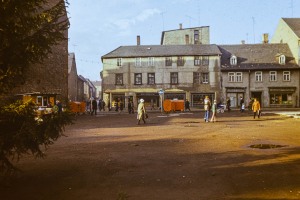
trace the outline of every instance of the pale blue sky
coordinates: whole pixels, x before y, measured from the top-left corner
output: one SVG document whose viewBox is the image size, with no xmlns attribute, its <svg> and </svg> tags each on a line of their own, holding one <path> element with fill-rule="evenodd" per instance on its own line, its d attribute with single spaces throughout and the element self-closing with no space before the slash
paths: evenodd
<svg viewBox="0 0 300 200">
<path fill-rule="evenodd" d="M 102 69 L 101 57 L 120 46 L 136 45 L 136 36 L 140 34 L 141 40 L 141 45 L 156 45 L 160 44 L 161 34 L 162 30 L 171 30 L 178 29 L 180 22 L 186 28 L 201 26 L 210 26 L 210 40 L 211 44 L 240 44 L 242 39 L 249 43 L 261 43 L 263 33 L 268 33 L 271 40 L 280 18 L 300 17 L 300 0 L 69 0 L 68 15 L 70 18 L 69 41 L 69 52 L 75 52 L 76 61 L 78 74 L 90 79 L 91 81 L 100 80 L 99 74 Z"/>
</svg>

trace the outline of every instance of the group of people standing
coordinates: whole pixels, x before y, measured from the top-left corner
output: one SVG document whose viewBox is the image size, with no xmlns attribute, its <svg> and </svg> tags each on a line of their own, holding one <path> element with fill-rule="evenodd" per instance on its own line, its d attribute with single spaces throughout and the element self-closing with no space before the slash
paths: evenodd
<svg viewBox="0 0 300 200">
<path fill-rule="evenodd" d="M 89 102 L 88 100 L 86 106 L 87 106 L 87 110 L 90 111 L 91 116 L 92 115 L 97 115 L 97 109 L 99 109 L 99 111 L 103 111 L 101 110 L 105 111 L 105 105 L 106 105 L 104 101 L 102 99 L 96 100 L 95 98 L 91 98 Z"/>
<path fill-rule="evenodd" d="M 213 103 L 212 104 L 208 96 L 206 96 L 204 100 L 204 121 L 207 122 L 216 122 L 217 120 L 216 116 L 217 110 L 217 102 L 215 99 Z M 212 113 L 212 115 L 210 120 L 209 121 L 210 114 L 210 110 Z"/>
<path fill-rule="evenodd" d="M 217 105 L 217 103 L 215 99 L 212 105 L 208 96 L 206 96 L 204 100 L 204 109 L 205 113 L 204 114 L 204 118 L 205 122 L 216 122 Z M 252 110 L 253 112 L 253 117 L 255 120 L 256 116 L 259 118 L 260 118 L 261 114 L 261 107 L 259 102 L 256 97 L 249 102 L 249 110 Z M 244 112 L 245 108 L 245 103 L 243 97 L 240 97 L 240 112 Z M 231 103 L 229 98 L 226 103 L 226 108 L 227 106 L 228 111 L 231 111 L 230 105 Z M 210 120 L 209 119 L 210 111 L 212 112 L 212 116 Z"/>
</svg>

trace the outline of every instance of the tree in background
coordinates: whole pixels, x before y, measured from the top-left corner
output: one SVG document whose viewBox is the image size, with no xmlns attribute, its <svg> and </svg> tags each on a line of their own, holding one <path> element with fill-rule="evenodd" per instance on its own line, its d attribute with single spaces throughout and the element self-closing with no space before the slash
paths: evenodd
<svg viewBox="0 0 300 200">
<path fill-rule="evenodd" d="M 26 78 L 24 75 L 29 66 L 35 63 L 42 63 L 44 58 L 51 53 L 52 47 L 67 39 L 64 32 L 68 29 L 69 22 L 66 16 L 66 10 L 65 6 L 68 2 L 61 0 L 28 0 L 24 1 L 20 0 L 2 0 L 0 3 L 0 172 L 10 172 L 14 167 L 11 161 L 15 158 L 19 159 L 23 154 L 30 153 L 37 157 L 43 157 L 42 147 L 47 147 L 60 137 L 63 133 L 65 126 L 72 123 L 71 115 L 66 111 L 60 114 L 56 113 L 49 115 L 42 115 L 37 118 L 36 111 L 36 105 L 32 102 L 27 102 L 17 101 L 11 93 L 12 89 L 23 83 Z"/>
</svg>

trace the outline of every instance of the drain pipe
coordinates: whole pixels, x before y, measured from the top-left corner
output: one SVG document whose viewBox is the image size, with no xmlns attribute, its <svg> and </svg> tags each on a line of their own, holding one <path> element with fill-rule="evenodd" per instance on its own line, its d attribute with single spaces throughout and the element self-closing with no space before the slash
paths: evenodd
<svg viewBox="0 0 300 200">
<path fill-rule="evenodd" d="M 250 92 L 250 85 L 251 79 L 250 81 L 251 75 L 250 77 L 251 70 L 249 70 L 248 75 L 248 101 L 249 101 L 251 97 Z"/>
</svg>

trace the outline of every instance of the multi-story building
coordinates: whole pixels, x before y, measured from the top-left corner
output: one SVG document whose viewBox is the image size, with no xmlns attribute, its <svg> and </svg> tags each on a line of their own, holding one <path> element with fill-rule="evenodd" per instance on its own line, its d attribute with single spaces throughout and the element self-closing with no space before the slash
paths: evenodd
<svg viewBox="0 0 300 200">
<path fill-rule="evenodd" d="M 299 106 L 299 85 L 300 69 L 295 60 L 287 44 L 253 44 L 249 45 L 244 44 L 240 45 L 220 45 L 219 47 L 222 54 L 221 68 L 222 76 L 222 100 L 231 99 L 231 107 L 239 107 L 239 98 L 243 97 L 246 101 L 253 97 L 259 99 L 263 107 L 294 107 Z"/>
<path fill-rule="evenodd" d="M 209 45 L 209 27 L 197 27 L 183 30 L 181 24 L 179 30 L 166 31 L 162 32 L 161 45 L 140 45 L 140 37 L 137 38 L 137 46 L 122 46 L 103 56 L 102 55 L 103 69 L 101 73 L 104 100 L 108 103 L 112 103 L 115 99 L 120 99 L 125 102 L 131 98 L 136 104 L 139 98 L 144 98 L 147 105 L 160 106 L 161 97 L 165 99 L 189 99 L 192 107 L 199 106 L 203 103 L 204 95 L 223 103 L 229 98 L 233 107 L 240 107 L 238 99 L 243 96 L 247 105 L 250 99 L 255 97 L 260 100 L 263 107 L 299 107 L 300 91 L 299 45 L 300 47 L 299 37 L 300 19 L 288 19 L 284 18 L 280 22 L 272 41 L 277 44 L 269 44 L 268 34 L 264 34 L 263 44 L 219 45 Z"/>
<path fill-rule="evenodd" d="M 134 46 L 122 46 L 103 56 L 102 57 L 103 66 L 102 77 L 103 99 L 112 105 L 113 101 L 119 98 L 127 105 L 128 99 L 132 99 L 136 106 L 139 98 L 144 98 L 147 106 L 160 107 L 160 97 L 158 91 L 163 89 L 164 93 L 164 99 L 189 99 L 192 106 L 198 106 L 202 104 L 205 95 L 209 95 L 211 99 L 220 96 L 220 57 L 221 53 L 217 45 L 138 45 Z"/>
<path fill-rule="evenodd" d="M 83 102 L 81 101 L 86 101 L 86 97 L 84 91 L 85 82 L 86 82 L 85 78 L 83 76 L 79 75 L 77 79 L 77 96 L 78 100 L 77 101 Z"/>
<path fill-rule="evenodd" d="M 78 78 L 76 64 L 75 58 L 75 54 L 73 53 L 69 53 L 68 58 L 68 97 L 69 101 L 78 101 Z"/>
<path fill-rule="evenodd" d="M 289 46 L 293 55 L 295 58 L 298 65 L 300 64 L 300 18 L 281 18 L 279 21 L 277 28 L 272 38 L 271 43 L 287 43 Z"/>
<path fill-rule="evenodd" d="M 38 106 L 45 107 L 49 104 L 54 105 L 56 100 L 59 100 L 66 104 L 68 97 L 68 36 L 68 30 L 66 30 L 64 34 L 66 39 L 60 42 L 56 45 L 52 46 L 51 52 L 43 61 L 43 63 L 36 63 L 31 65 L 24 73 L 25 80 L 23 84 L 15 88 L 14 89 L 13 93 L 23 98 L 23 100 L 33 100 Z M 47 8 L 55 6 L 58 2 L 58 0 L 53 0 L 45 4 L 44 7 Z M 68 20 L 66 10 L 62 20 Z"/>
<path fill-rule="evenodd" d="M 174 30 L 164 31 L 162 32 L 161 41 L 161 45 L 180 45 L 199 44 L 210 44 L 210 37 L 209 26 L 196 27 L 183 29 L 181 24 L 180 24 L 178 29 Z"/>
<path fill-rule="evenodd" d="M 102 99 L 102 81 L 94 81 L 92 82 L 96 89 L 95 96 L 95 97 L 99 99 Z"/>
</svg>

